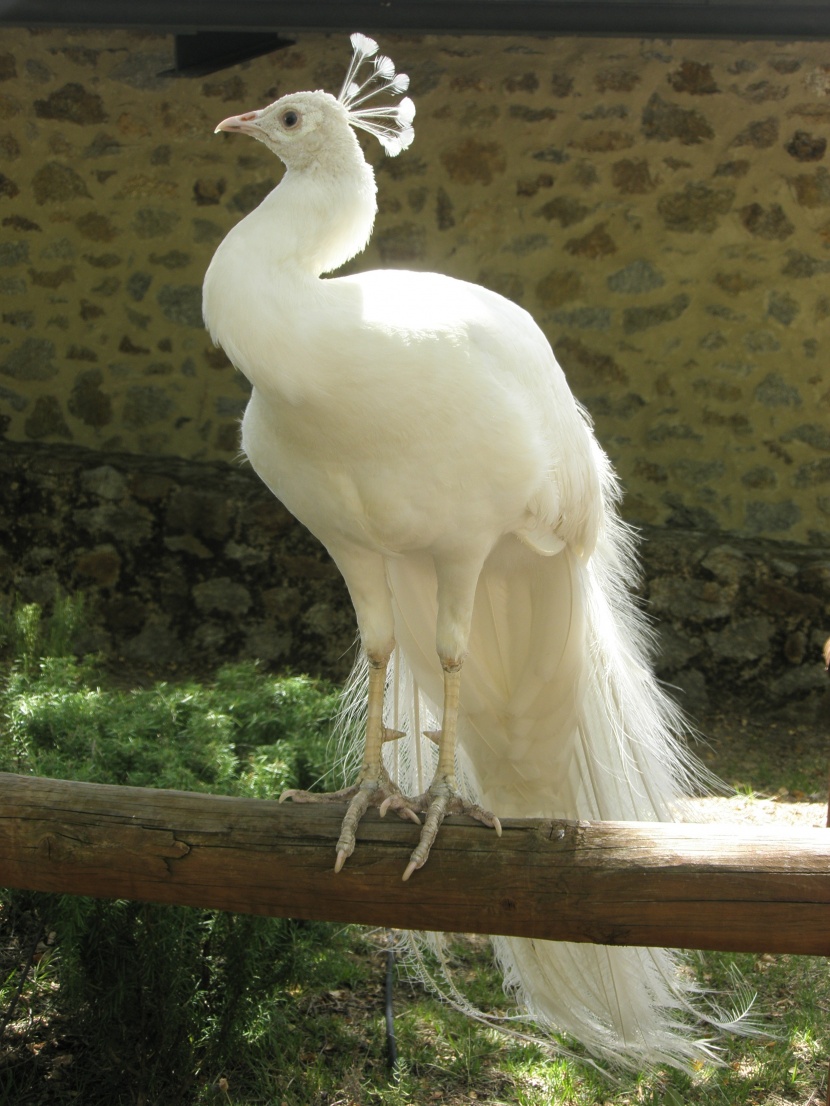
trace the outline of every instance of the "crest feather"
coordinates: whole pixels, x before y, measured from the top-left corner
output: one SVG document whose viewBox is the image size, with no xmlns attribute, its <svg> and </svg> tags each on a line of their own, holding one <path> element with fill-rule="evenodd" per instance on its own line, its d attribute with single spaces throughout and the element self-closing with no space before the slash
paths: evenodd
<svg viewBox="0 0 830 1106">
<path fill-rule="evenodd" d="M 392 60 L 388 56 L 378 54 L 378 45 L 372 38 L 355 32 L 351 37 L 353 53 L 338 99 L 347 110 L 350 124 L 377 137 L 389 156 L 395 156 L 412 143 L 414 136 L 412 124 L 415 114 L 415 104 L 407 96 L 398 103 L 366 107 L 367 102 L 383 92 L 397 97 L 409 88 L 409 77 L 405 74 L 397 74 Z M 371 63 L 371 70 L 363 77 L 359 73 L 367 62 Z"/>
</svg>

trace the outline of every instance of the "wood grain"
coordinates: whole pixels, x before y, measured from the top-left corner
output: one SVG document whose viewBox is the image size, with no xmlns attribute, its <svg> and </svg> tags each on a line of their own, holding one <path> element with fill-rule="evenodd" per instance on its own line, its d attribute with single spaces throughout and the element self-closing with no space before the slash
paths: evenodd
<svg viewBox="0 0 830 1106">
<path fill-rule="evenodd" d="M 823 829 L 799 830 L 714 824 L 605 823 L 505 820 L 503 837 L 463 817 L 449 818 L 442 828 L 428 863 L 405 884 L 400 880 L 418 829 L 390 815 L 384 821 L 370 811 L 359 828 L 357 849 L 339 876 L 332 871 L 342 806 L 299 805 L 163 790 L 109 786 L 0 774 L 0 886 L 216 908 L 230 911 L 406 928 L 487 933 L 595 943 L 830 955 L 830 833 Z"/>
</svg>

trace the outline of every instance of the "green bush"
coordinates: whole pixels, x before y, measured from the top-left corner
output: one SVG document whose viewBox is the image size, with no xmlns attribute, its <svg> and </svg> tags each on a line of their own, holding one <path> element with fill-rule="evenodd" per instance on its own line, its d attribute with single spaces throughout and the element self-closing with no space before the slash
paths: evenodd
<svg viewBox="0 0 830 1106">
<path fill-rule="evenodd" d="M 7 1014 L 6 1040 L 26 1037 L 14 1017 L 45 1003 L 54 1022 L 64 1027 L 73 1059 L 55 1080 L 48 1065 L 49 1048 L 34 1054 L 13 1047 L 0 1065 L 0 1102 L 82 1102 L 86 1106 L 144 1103 L 182 1105 L 203 1100 L 217 1073 L 233 1071 L 236 1087 L 255 1080 L 257 1060 L 281 1055 L 286 1011 L 300 987 L 335 985 L 355 970 L 345 937 L 326 925 L 138 903 L 10 891 L 0 896 L 0 939 L 8 952 L 0 976 L 0 1018 Z M 306 787 L 323 777 L 336 694 L 330 686 L 303 677 L 273 678 L 251 663 L 226 666 L 208 686 L 192 681 L 127 691 L 107 687 L 96 675 L 96 658 L 75 658 L 70 645 L 84 615 L 81 604 L 62 599 L 49 620 L 32 604 L 6 612 L 2 633 L 11 657 L 0 687 L 0 769 L 95 782 L 273 797 L 289 785 Z M 35 967 L 27 952 L 33 936 L 40 950 Z M 27 964 L 22 999 L 17 993 Z"/>
<path fill-rule="evenodd" d="M 825 1101 L 830 980 L 824 958 L 707 954 L 694 961 L 699 983 L 727 1002 L 735 987 L 735 966 L 759 993 L 758 1015 L 771 1036 L 723 1038 L 723 1065 L 702 1064 L 687 1075 L 661 1067 L 608 1081 L 595 1070 L 521 1037 L 505 1037 L 414 986 L 397 988 L 396 1013 L 399 1065 L 395 1081 L 388 1069 L 382 999 L 388 946 L 380 933 L 190 909 L 19 892 L 0 892 L 0 1105 L 19 1106 L 400 1106 L 440 1101 L 457 1106 L 475 1100 L 493 1106 L 634 1106 L 696 1106 Z M 335 695 L 328 686 L 302 678 L 274 679 L 252 665 L 230 665 L 208 683 L 161 684 L 128 692 L 107 686 L 93 658 L 75 658 L 69 647 L 83 608 L 65 599 L 47 620 L 31 605 L 6 612 L 0 633 L 10 661 L 0 672 L 0 767 L 106 782 L 150 784 L 269 796 L 294 783 L 307 785 L 324 772 Z M 458 982 L 485 1011 L 507 1008 L 485 941 L 465 938 L 451 945 Z M 773 763 L 777 735 L 758 732 L 756 764 Z M 804 742 L 811 766 L 823 736 Z"/>
<path fill-rule="evenodd" d="M 332 715 L 336 709 L 337 693 L 325 683 L 298 676 L 279 678 L 266 676 L 253 661 L 222 668 L 209 686 L 191 680 L 178 684 L 158 683 L 151 688 L 126 691 L 109 688 L 99 682 L 94 658 L 76 658 L 70 651 L 71 638 L 81 619 L 80 605 L 63 600 L 48 623 L 34 604 L 16 608 L 7 618 L 5 637 L 15 644 L 8 674 L 0 691 L 0 717 L 3 721 L 0 758 L 1 770 L 105 783 L 174 788 L 253 796 L 272 796 L 288 786 L 307 787 L 325 776 Z"/>
</svg>

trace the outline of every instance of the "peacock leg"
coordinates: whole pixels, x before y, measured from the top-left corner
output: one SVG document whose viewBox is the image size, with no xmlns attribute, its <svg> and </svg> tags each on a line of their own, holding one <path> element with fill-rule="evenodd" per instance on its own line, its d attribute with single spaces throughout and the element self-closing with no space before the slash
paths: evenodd
<svg viewBox="0 0 830 1106">
<path fill-rule="evenodd" d="M 439 743 L 439 757 L 433 779 L 425 793 L 415 798 L 408 798 L 401 795 L 389 795 L 380 806 L 381 817 L 391 808 L 401 815 L 406 811 L 426 813 L 418 844 L 413 851 L 402 878 L 406 882 L 414 872 L 425 864 L 444 818 L 449 814 L 465 814 L 474 818 L 501 834 L 501 824 L 496 816 L 478 805 L 466 802 L 461 795 L 455 771 L 461 668 L 459 664 L 444 664 L 444 694 L 442 730 L 428 735 Z"/>
<path fill-rule="evenodd" d="M 384 561 L 380 555 L 350 543 L 330 543 L 328 548 L 345 580 L 356 612 L 362 645 L 369 664 L 369 679 L 365 739 L 362 765 L 356 781 L 351 787 L 333 793 L 323 794 L 292 790 L 284 792 L 280 799 L 291 798 L 297 802 L 348 802 L 336 848 L 335 872 L 339 872 L 354 850 L 356 830 L 360 820 L 370 806 L 379 806 L 388 798 L 400 798 L 400 791 L 383 766 L 382 749 L 384 742 L 403 735 L 383 726 L 384 693 L 388 662 L 394 648 L 394 620 Z M 414 810 L 403 806 L 396 810 L 402 818 L 422 824 Z"/>
<path fill-rule="evenodd" d="M 456 775 L 456 751 L 461 672 L 461 664 L 445 664 L 443 668 L 444 695 L 442 729 L 437 737 L 439 744 L 439 756 L 433 780 L 418 806 L 426 814 L 418 844 L 413 851 L 402 878 L 407 881 L 412 873 L 424 865 L 446 814 L 462 813 L 472 817 L 501 834 L 501 827 L 498 817 L 476 804 L 467 803 L 461 796 Z M 397 806 L 394 799 L 380 809 L 382 814 L 390 806 Z"/>
<path fill-rule="evenodd" d="M 465 800 L 461 794 L 456 774 L 456 754 L 462 663 L 467 651 L 476 587 L 482 565 L 481 554 L 462 552 L 434 558 L 437 583 L 438 613 L 436 633 L 436 645 L 443 672 L 443 707 L 442 730 L 433 736 L 439 743 L 439 758 L 433 778 L 426 792 L 414 798 L 392 795 L 380 805 L 381 816 L 392 808 L 400 814 L 404 808 L 426 814 L 419 841 L 403 874 L 403 879 L 408 880 L 413 872 L 425 864 L 445 815 L 465 813 L 501 833 L 501 823 L 493 813 Z"/>
<path fill-rule="evenodd" d="M 319 793 L 290 789 L 280 794 L 280 801 L 288 799 L 301 803 L 327 803 L 348 802 L 336 848 L 335 872 L 339 872 L 355 848 L 357 826 L 368 808 L 400 795 L 398 788 L 391 780 L 382 762 L 382 747 L 385 742 L 399 738 L 403 734 L 383 726 L 384 690 L 388 656 L 381 659 L 370 659 L 366 730 L 362 766 L 355 785 L 335 792 Z M 420 820 L 414 810 L 406 806 L 395 807 L 401 817 L 410 819 L 420 826 Z"/>
<path fill-rule="evenodd" d="M 337 852 L 334 872 L 339 872 L 355 847 L 355 833 L 360 820 L 370 805 L 379 805 L 388 798 L 400 793 L 392 782 L 383 764 L 382 757 L 382 746 L 385 741 L 395 739 L 402 735 L 383 726 L 383 713 L 385 682 L 388 656 L 381 661 L 374 661 L 370 659 L 366 730 L 363 761 L 357 784 L 341 825 L 341 834 L 336 846 Z M 420 820 L 412 810 L 401 809 L 400 814 L 413 820 L 420 826 Z"/>
</svg>

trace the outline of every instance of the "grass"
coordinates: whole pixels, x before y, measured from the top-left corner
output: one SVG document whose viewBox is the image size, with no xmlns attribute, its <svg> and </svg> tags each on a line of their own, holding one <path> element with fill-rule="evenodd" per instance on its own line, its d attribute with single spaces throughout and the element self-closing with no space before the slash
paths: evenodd
<svg viewBox="0 0 830 1106">
<path fill-rule="evenodd" d="M 477 1103 L 495 1106 L 816 1106 L 823 1102 L 830 1032 L 830 972 L 824 959 L 802 957 L 706 954 L 692 960 L 699 982 L 717 992 L 731 988 L 737 971 L 756 992 L 761 1035 L 723 1040 L 723 1066 L 703 1065 L 689 1075 L 666 1069 L 608 1079 L 587 1064 L 557 1057 L 544 1047 L 504 1035 L 446 1006 L 398 971 L 394 1000 L 399 1067 L 395 1078 L 388 1065 L 383 1002 L 389 933 L 147 904 L 0 891 L 0 1102 L 24 1106 L 390 1106 Z M 286 785 L 307 785 L 325 773 L 335 693 L 328 685 L 298 677 L 275 678 L 250 665 L 230 665 L 208 681 L 187 680 L 133 689 L 111 686 L 95 658 L 76 659 L 70 651 L 73 627 L 83 615 L 77 604 L 65 601 L 47 621 L 31 606 L 6 614 L 6 667 L 0 678 L 0 768 L 89 780 L 270 796 Z M 749 793 L 817 794 L 823 789 L 826 765 L 819 733 L 778 731 L 725 718 L 715 726 L 711 765 Z M 483 939 L 460 937 L 453 948 L 458 975 L 473 999 L 485 1009 L 508 1007 Z"/>
</svg>

